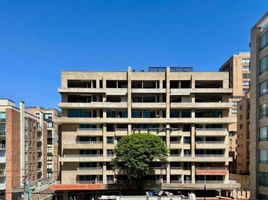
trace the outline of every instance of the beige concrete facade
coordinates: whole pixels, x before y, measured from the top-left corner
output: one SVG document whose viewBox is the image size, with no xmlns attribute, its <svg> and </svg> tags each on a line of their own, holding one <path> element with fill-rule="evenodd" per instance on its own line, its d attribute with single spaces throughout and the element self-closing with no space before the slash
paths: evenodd
<svg viewBox="0 0 268 200">
<path fill-rule="evenodd" d="M 251 30 L 251 81 L 250 104 L 251 109 L 250 116 L 250 165 L 251 187 L 251 199 L 260 199 L 264 200 L 268 199 L 268 130 L 268 70 L 268 27 L 267 29 L 268 21 L 268 13 L 266 13 L 256 24 Z"/>
<path fill-rule="evenodd" d="M 43 116 L 43 120 L 47 122 L 48 125 L 47 130 L 47 169 L 48 177 L 51 182 L 58 180 L 59 176 L 60 166 L 58 161 L 59 159 L 59 154 L 58 149 L 59 151 L 58 129 L 58 125 L 54 122 L 56 118 L 58 118 L 59 114 L 57 110 L 53 109 L 47 109 L 40 107 L 29 107 L 31 108 L 27 108 L 27 111 L 38 117 Z"/>
<path fill-rule="evenodd" d="M 231 89 L 232 87 L 232 95 L 230 99 L 230 101 L 232 105 L 231 113 L 231 117 L 235 120 L 237 120 L 237 116 L 238 108 L 237 104 L 243 97 L 245 93 L 249 92 L 250 82 L 250 53 L 246 52 L 240 52 L 232 56 L 220 67 L 219 71 L 222 71 L 229 72 L 229 84 Z M 237 123 L 234 123 L 229 125 L 228 129 L 230 134 L 229 137 L 229 143 L 230 155 L 233 159 L 232 163 L 230 163 L 230 170 L 232 173 L 236 173 L 237 169 L 237 129 L 238 131 Z"/>
<path fill-rule="evenodd" d="M 47 130 L 47 124 L 45 121 L 41 120 L 27 112 L 26 113 L 25 107 L 23 102 L 20 102 L 19 108 L 17 108 L 14 102 L 6 99 L 0 99 L 0 162 L 1 168 L 0 189 L 7 200 L 16 199 L 21 196 L 24 185 L 28 182 L 31 188 L 38 188 L 41 182 L 45 180 L 47 176 L 46 165 L 47 160 L 46 155 L 47 142 L 46 138 Z"/>
<path fill-rule="evenodd" d="M 198 190 L 203 189 L 206 184 L 206 189 L 213 189 L 231 190 L 239 188 L 239 184 L 229 179 L 229 162 L 233 160 L 229 156 L 229 137 L 228 126 L 237 121 L 230 116 L 231 105 L 228 101 L 232 91 L 229 87 L 229 78 L 227 72 L 213 72 L 209 73 L 193 72 L 172 72 L 168 66 L 163 72 L 135 72 L 130 68 L 125 72 L 61 72 L 61 87 L 59 91 L 62 99 L 59 105 L 62 110 L 62 115 L 57 121 L 61 126 L 61 138 L 62 144 L 60 161 L 61 165 L 61 184 L 65 188 L 79 187 L 84 188 L 97 183 L 111 187 L 117 184 L 126 182 L 127 175 L 123 172 L 113 172 L 110 164 L 116 143 L 121 137 L 138 132 L 147 132 L 163 138 L 169 150 L 169 165 L 165 169 L 157 167 L 156 162 L 148 181 L 162 184 L 162 189 L 173 189 L 177 188 Z M 60 190 L 61 186 L 54 187 Z"/>
</svg>

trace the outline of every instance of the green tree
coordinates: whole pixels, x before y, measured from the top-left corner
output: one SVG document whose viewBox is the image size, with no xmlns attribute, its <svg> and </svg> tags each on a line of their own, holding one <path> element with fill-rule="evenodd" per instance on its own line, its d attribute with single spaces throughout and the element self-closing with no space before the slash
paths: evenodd
<svg viewBox="0 0 268 200">
<path fill-rule="evenodd" d="M 126 170 L 130 183 L 137 182 L 142 182 L 143 178 L 149 173 L 150 167 L 151 162 L 160 162 L 163 167 L 166 167 L 167 161 L 168 151 L 165 144 L 161 138 L 157 136 L 149 134 L 140 133 L 138 134 L 134 134 L 121 138 L 117 145 L 115 149 L 115 157 L 112 161 L 113 169 Z"/>
</svg>

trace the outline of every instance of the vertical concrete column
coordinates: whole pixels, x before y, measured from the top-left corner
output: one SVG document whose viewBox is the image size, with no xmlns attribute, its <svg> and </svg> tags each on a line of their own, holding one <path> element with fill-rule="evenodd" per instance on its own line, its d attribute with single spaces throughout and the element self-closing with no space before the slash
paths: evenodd
<svg viewBox="0 0 268 200">
<path fill-rule="evenodd" d="M 170 129 L 170 124 L 167 124 L 166 127 L 167 128 L 166 133 L 166 141 L 167 149 L 170 150 L 170 132 L 169 127 Z M 166 179 L 167 183 L 170 183 L 170 163 L 168 163 L 168 165 L 166 169 Z"/>
<path fill-rule="evenodd" d="M 107 173 L 106 168 L 107 170 L 106 162 L 103 162 L 103 168 L 102 166 L 103 174 L 102 172 L 103 176 L 103 184 L 107 184 Z"/>
<path fill-rule="evenodd" d="M 191 177 L 192 183 L 195 183 L 195 163 L 192 163 L 191 170 Z"/>
<path fill-rule="evenodd" d="M 170 118 L 170 67 L 167 67 L 166 70 L 166 118 Z"/>
<path fill-rule="evenodd" d="M 107 155 L 107 151 L 106 147 L 107 143 L 106 133 L 107 129 L 107 124 L 103 124 L 103 145 L 102 143 L 103 149 L 103 157 L 106 157 Z"/>
<path fill-rule="evenodd" d="M 194 89 L 195 89 L 195 79 L 193 78 L 193 74 L 191 77 L 191 88 Z"/>
<path fill-rule="evenodd" d="M 128 88 L 127 92 L 127 96 L 128 100 L 127 98 L 128 104 L 127 102 L 128 108 L 128 121 L 130 121 L 132 112 L 132 97 L 131 86 L 132 88 L 131 83 L 131 76 L 132 70 L 130 66 L 128 67 L 127 78 L 128 87 L 127 90 Z M 129 122 L 128 127 L 128 135 L 132 134 L 131 133 L 131 125 Z"/>
<path fill-rule="evenodd" d="M 100 88 L 100 80 L 98 79 L 96 79 L 96 88 Z"/>
<path fill-rule="evenodd" d="M 229 171 L 227 169 L 227 174 L 225 176 L 224 183 L 228 183 L 229 179 Z"/>
<path fill-rule="evenodd" d="M 195 157 L 195 126 L 193 123 L 191 126 L 191 153 L 192 157 Z"/>
<path fill-rule="evenodd" d="M 184 174 L 182 174 L 181 177 L 182 184 L 184 184 Z"/>
</svg>

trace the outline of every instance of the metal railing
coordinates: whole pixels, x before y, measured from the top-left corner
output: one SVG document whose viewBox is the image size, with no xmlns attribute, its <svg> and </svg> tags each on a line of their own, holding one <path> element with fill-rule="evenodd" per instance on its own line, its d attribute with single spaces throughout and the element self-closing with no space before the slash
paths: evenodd
<svg viewBox="0 0 268 200">
<path fill-rule="evenodd" d="M 86 170 L 102 170 L 102 167 L 79 167 L 76 169 L 80 171 L 81 169 L 81 171 Z"/>
<path fill-rule="evenodd" d="M 196 131 L 227 131 L 227 129 L 225 128 L 196 128 Z"/>
<path fill-rule="evenodd" d="M 195 154 L 195 157 L 225 157 L 225 155 L 223 154 Z"/>
<path fill-rule="evenodd" d="M 64 157 L 103 157 L 103 154 L 65 154 Z"/>
<path fill-rule="evenodd" d="M 226 142 L 224 141 L 196 141 L 196 144 L 223 144 Z"/>
<path fill-rule="evenodd" d="M 222 184 L 226 183 L 222 180 L 196 180 L 196 183 L 198 183 L 201 184 L 199 183 L 204 184 Z"/>
<path fill-rule="evenodd" d="M 227 168 L 225 167 L 197 167 L 196 170 L 227 170 Z"/>
</svg>

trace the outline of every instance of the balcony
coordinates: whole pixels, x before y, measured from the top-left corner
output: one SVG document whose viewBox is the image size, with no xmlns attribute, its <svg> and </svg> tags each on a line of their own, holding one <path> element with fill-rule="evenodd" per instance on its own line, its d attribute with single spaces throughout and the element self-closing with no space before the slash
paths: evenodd
<svg viewBox="0 0 268 200">
<path fill-rule="evenodd" d="M 227 102 L 209 102 L 199 103 L 185 102 L 181 102 L 179 103 L 171 103 L 171 108 L 195 108 L 210 109 L 214 108 L 215 110 L 215 108 L 220 109 L 225 109 L 230 108 L 232 107 L 231 103 Z"/>
<path fill-rule="evenodd" d="M 74 142 L 66 143 L 68 142 L 64 143 L 63 142 L 62 148 L 65 149 L 101 149 L 103 148 L 102 141 L 72 141 Z"/>
<path fill-rule="evenodd" d="M 131 91 L 133 93 L 142 93 L 151 94 L 155 93 L 153 94 L 160 93 L 166 93 L 166 89 L 156 88 L 132 88 Z"/>
<path fill-rule="evenodd" d="M 82 103 L 74 102 L 76 103 L 65 102 L 61 102 L 57 105 L 62 108 L 95 108 L 93 109 L 100 108 L 127 108 L 127 102 L 98 102 Z"/>
<path fill-rule="evenodd" d="M 75 131 L 73 134 L 79 136 L 87 135 L 94 136 L 101 136 L 103 132 L 101 128 L 78 128 L 76 133 Z"/>
<path fill-rule="evenodd" d="M 166 103 L 164 102 L 134 102 L 136 103 L 132 103 L 132 108 L 136 109 L 147 108 L 153 109 L 153 108 L 157 109 L 161 109 L 162 107 L 162 109 L 166 108 Z"/>
<path fill-rule="evenodd" d="M 128 129 L 126 128 L 117 128 L 115 131 L 115 135 L 118 136 L 126 136 L 128 133 Z"/>
<path fill-rule="evenodd" d="M 65 157 L 60 157 L 59 160 L 61 162 L 109 162 L 111 161 L 113 157 L 105 156 L 102 155 L 104 154 L 67 154 L 63 156 Z"/>
<path fill-rule="evenodd" d="M 180 88 L 178 89 L 170 89 L 170 95 L 172 95 L 177 96 L 175 95 L 180 96 L 189 96 L 191 94 L 192 90 L 191 88 Z"/>
<path fill-rule="evenodd" d="M 196 141 L 196 149 L 223 149 L 228 148 L 228 144 L 223 141 Z"/>
<path fill-rule="evenodd" d="M 228 133 L 227 129 L 223 128 L 196 128 L 196 136 L 224 136 L 228 135 Z"/>
<path fill-rule="evenodd" d="M 227 175 L 228 173 L 228 171 L 226 167 L 197 167 L 196 170 L 196 175 Z"/>
<path fill-rule="evenodd" d="M 105 93 L 105 90 L 102 88 L 59 88 L 58 91 L 60 93 Z"/>
<path fill-rule="evenodd" d="M 223 94 L 225 93 L 230 94 L 232 93 L 232 89 L 230 88 L 193 88 L 192 91 L 192 93 L 209 93 L 216 94 L 223 93 Z"/>
</svg>

